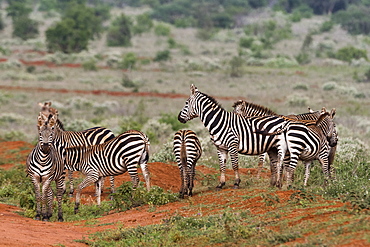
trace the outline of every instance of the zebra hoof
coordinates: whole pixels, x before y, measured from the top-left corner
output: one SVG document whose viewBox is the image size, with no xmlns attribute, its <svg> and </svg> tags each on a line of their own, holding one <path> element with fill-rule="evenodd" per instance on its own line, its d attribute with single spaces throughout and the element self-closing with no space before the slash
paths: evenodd
<svg viewBox="0 0 370 247">
<path fill-rule="evenodd" d="M 235 189 L 239 189 L 240 188 L 239 185 L 236 184 L 235 183 L 233 188 Z"/>
<path fill-rule="evenodd" d="M 64 221 L 63 217 L 59 218 L 58 219 L 59 222 L 63 222 Z"/>
</svg>

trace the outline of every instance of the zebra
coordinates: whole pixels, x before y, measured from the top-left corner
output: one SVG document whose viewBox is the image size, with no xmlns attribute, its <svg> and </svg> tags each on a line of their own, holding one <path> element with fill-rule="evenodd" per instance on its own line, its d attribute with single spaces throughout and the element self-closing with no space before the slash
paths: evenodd
<svg viewBox="0 0 370 247">
<path fill-rule="evenodd" d="M 334 133 L 335 126 L 333 120 L 335 113 L 335 108 L 329 114 L 324 107 L 319 118 L 316 122 L 306 123 L 299 121 L 291 121 L 280 130 L 273 132 L 262 130 L 257 130 L 256 133 L 258 133 L 269 136 L 274 135 L 283 135 L 282 139 L 286 140 L 286 145 L 284 146 L 288 152 L 284 160 L 287 173 L 287 185 L 290 188 L 294 178 L 294 173 L 298 160 L 301 159 L 306 165 L 307 168 L 313 160 L 318 159 L 322 166 L 326 181 L 333 178 L 331 176 L 332 169 L 329 165 L 330 147 L 337 145 L 338 138 Z M 276 187 L 282 187 L 281 175 L 282 171 L 281 163 L 277 163 L 276 174 Z M 287 152 L 283 152 L 284 155 Z"/>
<path fill-rule="evenodd" d="M 56 134 L 55 141 L 59 151 L 62 156 L 64 148 L 75 146 L 88 146 L 103 143 L 110 140 L 114 138 L 113 132 L 103 127 L 95 127 L 85 130 L 77 132 L 75 131 L 65 131 L 64 127 L 62 122 L 57 117 L 56 124 Z M 52 102 L 45 102 L 44 104 L 38 103 L 41 108 L 41 113 L 45 116 L 52 115 L 58 117 L 58 110 L 52 107 L 51 106 Z M 74 192 L 73 177 L 73 171 L 78 171 L 73 165 L 68 172 L 68 176 L 70 183 L 70 189 L 69 196 L 72 197 Z M 113 175 L 110 179 L 111 189 L 111 193 L 114 193 L 114 179 Z M 102 183 L 105 181 L 103 179 Z M 96 186 L 96 190 L 98 189 Z"/>
<path fill-rule="evenodd" d="M 275 115 L 279 116 L 286 117 L 293 120 L 308 120 L 317 121 L 321 114 L 321 111 L 314 111 L 308 106 L 309 113 L 306 113 L 294 115 L 279 115 L 270 109 L 263 106 L 242 100 L 237 100 L 239 101 L 234 102 L 233 106 L 234 110 L 232 111 L 245 117 L 252 116 L 256 116 Z M 329 165 L 333 170 L 333 165 L 334 157 L 336 149 L 336 145 L 332 146 L 334 147 L 330 147 L 329 160 Z M 265 158 L 265 154 L 259 155 L 258 170 L 257 176 L 259 179 Z M 311 162 L 305 162 L 305 173 L 304 184 L 306 187 L 310 172 L 310 168 Z M 337 133 L 334 122 L 334 131 L 333 135 L 337 137 Z M 333 109 L 331 113 L 332 119 L 335 114 L 335 109 Z"/>
<path fill-rule="evenodd" d="M 178 115 L 178 119 L 181 123 L 185 123 L 199 116 L 201 121 L 208 130 L 210 134 L 211 139 L 216 147 L 218 155 L 220 167 L 220 182 L 215 189 L 221 189 L 225 184 L 225 173 L 227 156 L 230 152 L 231 162 L 235 175 L 234 188 L 239 188 L 240 180 L 238 169 L 238 153 L 246 155 L 256 155 L 268 152 L 271 162 L 282 162 L 283 154 L 279 151 L 285 148 L 279 146 L 286 144 L 280 139 L 280 135 L 269 136 L 253 133 L 258 129 L 264 129 L 268 132 L 273 132 L 284 127 L 286 122 L 283 118 L 276 116 L 263 116 L 246 118 L 232 112 L 229 112 L 222 108 L 216 100 L 206 94 L 199 91 L 197 87 L 192 84 L 190 87 L 190 97 L 186 100 L 185 105 Z M 275 180 L 270 182 L 274 184 Z"/>
<path fill-rule="evenodd" d="M 181 186 L 179 194 L 180 198 L 184 198 L 184 195 L 192 196 L 192 192 L 194 185 L 195 167 L 198 160 L 202 154 L 202 150 L 200 142 L 195 132 L 191 130 L 180 130 L 175 133 L 174 138 L 174 146 L 173 151 L 177 161 L 180 172 L 181 180 Z"/>
<path fill-rule="evenodd" d="M 148 137 L 142 132 L 134 130 L 129 130 L 110 140 L 104 143 L 91 146 L 83 146 L 69 147 L 65 149 L 65 164 L 67 168 L 74 167 L 80 171 L 86 176 L 83 181 L 79 184 L 76 194 L 75 207 L 75 213 L 78 213 L 80 202 L 80 196 L 82 189 L 88 186 L 92 183 L 96 183 L 97 186 L 100 186 L 102 177 L 109 176 L 114 176 L 122 174 L 128 171 L 133 184 L 133 188 L 137 187 L 139 180 L 137 170 L 137 166 L 140 164 L 146 184 L 147 190 L 150 191 L 150 181 L 149 172 L 147 168 L 147 164 L 149 157 L 149 149 L 150 143 Z M 97 189 L 97 204 L 100 205 L 101 190 Z"/>
<path fill-rule="evenodd" d="M 56 124 L 56 120 L 55 116 L 51 116 L 47 117 L 40 113 L 38 117 L 38 123 L 39 141 L 28 156 L 26 162 L 26 166 L 27 176 L 29 176 L 34 186 L 36 201 L 36 214 L 35 219 L 40 220 L 49 221 L 52 214 L 53 192 L 50 182 L 55 181 L 56 185 L 57 193 L 56 195 L 58 204 L 58 221 L 63 222 L 62 201 L 62 197 L 65 191 L 65 176 L 63 160 L 60 154 L 53 145 L 53 135 Z"/>
</svg>

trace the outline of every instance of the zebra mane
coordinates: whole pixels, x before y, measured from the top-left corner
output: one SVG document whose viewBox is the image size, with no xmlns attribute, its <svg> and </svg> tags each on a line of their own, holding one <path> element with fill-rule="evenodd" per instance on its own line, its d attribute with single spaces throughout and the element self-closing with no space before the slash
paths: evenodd
<svg viewBox="0 0 370 247">
<path fill-rule="evenodd" d="M 213 97 L 206 94 L 207 93 L 199 92 L 200 93 L 208 98 L 211 102 L 215 104 L 221 108 L 224 109 L 220 103 L 214 98 Z"/>
<path fill-rule="evenodd" d="M 245 104 L 245 110 L 252 109 L 256 112 L 256 111 L 260 113 L 260 114 L 269 115 L 279 115 L 270 109 L 261 105 L 260 105 L 253 103 L 242 100 L 239 100 L 235 102 L 234 101 L 233 108 L 236 108 L 238 105 Z"/>
<path fill-rule="evenodd" d="M 58 128 L 59 128 L 64 131 L 65 131 L 63 123 L 58 119 L 57 118 L 57 123 L 56 121 Z"/>
</svg>

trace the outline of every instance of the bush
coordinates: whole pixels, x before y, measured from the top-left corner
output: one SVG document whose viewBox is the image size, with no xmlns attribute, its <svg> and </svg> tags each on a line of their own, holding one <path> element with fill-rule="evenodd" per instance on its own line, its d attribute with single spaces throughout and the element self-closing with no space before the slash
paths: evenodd
<svg viewBox="0 0 370 247">
<path fill-rule="evenodd" d="M 126 54 L 125 55 L 119 66 L 119 68 L 124 69 L 134 69 L 135 65 L 137 61 L 136 53 L 130 52 Z"/>
<path fill-rule="evenodd" d="M 241 39 L 240 37 L 239 43 L 239 47 L 246 48 L 251 48 L 252 44 L 253 44 L 254 38 L 252 37 L 242 37 Z"/>
<path fill-rule="evenodd" d="M 332 15 L 332 21 L 339 24 L 346 30 L 351 34 L 356 35 L 360 34 L 364 34 L 366 35 L 370 34 L 370 19 L 368 18 L 370 14 L 369 10 L 370 9 L 362 6 L 351 5 L 346 11 L 340 11 Z"/>
<path fill-rule="evenodd" d="M 123 14 L 122 14 L 114 20 L 111 25 L 108 31 L 107 38 L 107 45 L 110 46 L 130 46 L 131 44 L 131 33 L 132 23 L 130 19 Z"/>
<path fill-rule="evenodd" d="M 332 30 L 333 26 L 334 26 L 334 22 L 330 21 L 326 21 L 320 26 L 319 31 L 322 32 L 330 32 L 328 31 Z"/>
<path fill-rule="evenodd" d="M 153 26 L 153 22 L 149 15 L 150 14 L 145 13 L 137 16 L 136 17 L 136 25 L 133 26 L 133 33 L 136 34 L 141 34 L 145 32 L 149 32 L 152 28 Z"/>
<path fill-rule="evenodd" d="M 169 60 L 171 58 L 171 54 L 169 50 L 166 50 L 162 51 L 158 51 L 156 54 L 155 58 L 152 60 L 156 62 L 165 61 Z"/>
<path fill-rule="evenodd" d="M 154 33 L 158 36 L 169 36 L 171 31 L 170 27 L 168 25 L 162 24 L 157 24 L 154 28 Z"/>
<path fill-rule="evenodd" d="M 97 71 L 98 69 L 97 64 L 96 66 L 96 61 L 92 59 L 83 63 L 82 64 L 83 69 L 86 71 Z"/>
<path fill-rule="evenodd" d="M 352 59 L 356 59 L 357 60 L 361 58 L 365 58 L 363 59 L 367 60 L 367 54 L 366 50 L 358 49 L 352 46 L 348 46 L 340 49 L 336 52 L 335 57 L 336 58 L 343 61 L 350 62 L 351 62 Z"/>
<path fill-rule="evenodd" d="M 24 40 L 35 38 L 39 35 L 38 28 L 38 22 L 31 19 L 27 16 L 23 16 L 25 17 L 19 17 L 13 20 L 13 31 L 12 35 L 15 37 L 18 37 Z"/>
</svg>

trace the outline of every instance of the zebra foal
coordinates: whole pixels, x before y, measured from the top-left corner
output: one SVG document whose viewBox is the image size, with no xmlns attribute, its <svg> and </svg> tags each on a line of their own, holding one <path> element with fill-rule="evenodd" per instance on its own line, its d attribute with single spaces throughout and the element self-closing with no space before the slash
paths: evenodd
<svg viewBox="0 0 370 247">
<path fill-rule="evenodd" d="M 132 181 L 134 188 L 137 187 L 139 180 L 137 169 L 138 165 L 140 165 L 146 184 L 147 190 L 150 191 L 150 183 L 149 172 L 147 168 L 147 164 L 149 157 L 149 149 L 150 143 L 148 137 L 142 132 L 134 130 L 129 130 L 110 140 L 104 143 L 91 146 L 82 146 L 70 147 L 65 149 L 65 164 L 67 169 L 71 169 L 72 166 L 79 170 L 86 176 L 83 181 L 79 184 L 76 195 L 75 208 L 75 213 L 77 213 L 80 203 L 80 197 L 82 189 L 94 183 L 100 188 L 102 178 L 108 176 L 114 176 L 122 174 L 128 171 Z M 97 188 L 97 204 L 100 205 L 101 199 L 101 190 Z"/>
<path fill-rule="evenodd" d="M 191 130 L 180 130 L 175 133 L 174 138 L 174 146 L 173 151 L 177 161 L 180 172 L 181 180 L 181 186 L 179 194 L 180 198 L 184 198 L 184 195 L 192 196 L 192 192 L 194 185 L 195 167 L 198 160 L 201 157 L 202 151 L 200 142 L 195 132 Z"/>
<path fill-rule="evenodd" d="M 62 197 L 65 191 L 65 176 L 63 160 L 60 154 L 53 145 L 53 136 L 56 123 L 56 118 L 52 116 L 47 117 L 40 113 L 38 117 L 38 123 L 39 141 L 28 156 L 26 162 L 26 167 L 27 175 L 30 177 L 34 187 L 36 198 L 36 220 L 41 220 L 48 221 L 52 215 L 53 192 L 51 186 L 52 180 L 56 183 L 58 207 L 58 221 L 63 221 L 62 202 Z"/>
</svg>

